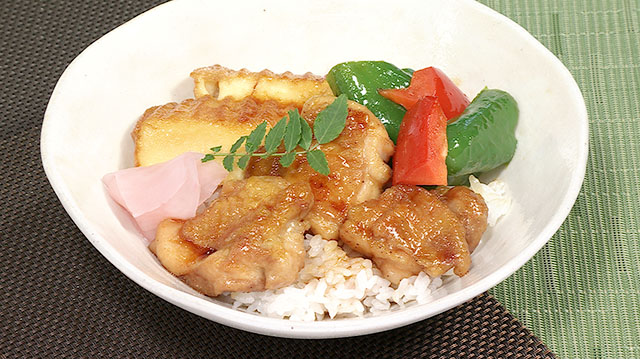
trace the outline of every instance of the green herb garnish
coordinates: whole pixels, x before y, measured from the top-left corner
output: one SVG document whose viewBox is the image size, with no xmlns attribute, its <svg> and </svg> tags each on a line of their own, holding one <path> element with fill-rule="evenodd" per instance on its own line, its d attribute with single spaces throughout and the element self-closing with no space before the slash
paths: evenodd
<svg viewBox="0 0 640 359">
<path fill-rule="evenodd" d="M 229 153 L 221 153 L 221 146 L 217 146 L 210 149 L 212 153 L 207 154 L 200 160 L 205 163 L 217 157 L 224 157 L 223 165 L 226 170 L 232 171 L 235 163 L 240 169 L 245 169 L 251 157 L 280 157 L 279 162 L 285 167 L 289 167 L 298 155 L 306 156 L 307 161 L 314 170 L 327 176 L 330 172 L 325 153 L 317 146 L 330 142 L 339 136 L 346 124 L 347 110 L 347 97 L 343 94 L 338 97 L 329 105 L 318 113 L 312 130 L 306 121 L 300 115 L 297 109 L 290 111 L 266 133 L 267 125 L 266 121 L 257 126 L 249 135 L 240 137 L 231 147 Z M 256 152 L 264 140 L 265 152 Z M 237 153 L 244 142 L 246 153 Z M 284 147 L 284 152 L 278 152 L 278 148 Z M 314 136 L 316 141 L 312 144 Z"/>
</svg>

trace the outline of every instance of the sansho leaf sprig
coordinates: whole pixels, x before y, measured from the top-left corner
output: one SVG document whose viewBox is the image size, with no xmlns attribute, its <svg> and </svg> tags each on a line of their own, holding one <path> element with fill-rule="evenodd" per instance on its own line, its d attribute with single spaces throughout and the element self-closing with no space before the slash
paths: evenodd
<svg viewBox="0 0 640 359">
<path fill-rule="evenodd" d="M 226 170 L 232 171 L 235 163 L 240 169 L 245 169 L 251 157 L 279 157 L 279 162 L 285 167 L 289 167 L 294 161 L 296 156 L 301 155 L 306 156 L 307 161 L 314 170 L 324 175 L 330 174 L 327 158 L 318 145 L 330 142 L 339 136 L 346 124 L 347 110 L 347 99 L 345 95 L 340 95 L 329 105 L 318 113 L 313 125 L 313 130 L 309 125 L 300 115 L 297 109 L 291 110 L 266 133 L 267 125 L 266 121 L 257 126 L 249 135 L 240 137 L 231 147 L 228 153 L 221 153 L 222 145 L 210 148 L 212 153 L 206 154 L 201 161 L 206 162 L 210 161 L 217 157 L 223 157 L 223 165 Z M 256 152 L 264 141 L 264 152 Z M 236 153 L 244 145 L 246 153 Z M 312 144 L 313 137 L 317 141 Z M 285 151 L 277 151 L 283 147 Z"/>
</svg>

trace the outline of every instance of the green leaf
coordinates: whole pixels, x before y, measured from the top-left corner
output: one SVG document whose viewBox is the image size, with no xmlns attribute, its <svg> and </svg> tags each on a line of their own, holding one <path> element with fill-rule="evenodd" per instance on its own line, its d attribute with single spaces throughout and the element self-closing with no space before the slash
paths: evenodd
<svg viewBox="0 0 640 359">
<path fill-rule="evenodd" d="M 237 151 L 240 147 L 247 137 L 248 136 L 241 136 L 232 146 L 230 150 L 230 153 L 236 153 Z"/>
<path fill-rule="evenodd" d="M 243 156 L 238 160 L 237 166 L 238 164 L 238 167 L 244 170 L 247 166 L 249 160 L 251 156 L 251 155 L 248 154 Z"/>
<path fill-rule="evenodd" d="M 234 157 L 233 155 L 228 155 L 224 157 L 223 161 L 223 165 L 225 169 L 229 172 L 231 172 L 233 169 Z"/>
<path fill-rule="evenodd" d="M 347 108 L 347 96 L 343 94 L 336 98 L 336 100 L 319 113 L 316 118 L 313 129 L 315 137 L 319 144 L 327 143 L 338 137 L 344 128 L 346 123 L 346 118 L 348 113 Z"/>
<path fill-rule="evenodd" d="M 261 144 L 266 132 L 267 122 L 265 121 L 256 127 L 249 135 L 246 141 L 245 146 L 247 153 L 253 153 Z"/>
<path fill-rule="evenodd" d="M 330 173 L 330 171 L 327 160 L 324 153 L 320 150 L 315 150 L 309 151 L 306 155 L 307 160 L 310 166 L 316 171 L 326 176 Z"/>
<path fill-rule="evenodd" d="M 289 120 L 286 128 L 284 138 L 285 150 L 288 152 L 293 151 L 297 146 L 300 140 L 301 135 L 301 131 L 300 116 L 297 109 L 288 111 L 289 116 Z"/>
<path fill-rule="evenodd" d="M 311 144 L 312 140 L 312 132 L 311 128 L 307 122 L 306 120 L 301 117 L 300 116 L 301 130 L 301 138 L 299 142 L 299 144 L 304 150 L 308 150 Z"/>
<path fill-rule="evenodd" d="M 214 159 L 214 156 L 211 154 L 206 154 L 201 160 L 201 162 L 205 163 L 206 162 L 210 161 Z"/>
<path fill-rule="evenodd" d="M 285 167 L 289 167 L 293 162 L 295 160 L 296 154 L 295 152 L 290 152 L 280 157 L 279 162 Z"/>
<path fill-rule="evenodd" d="M 314 170 L 324 175 L 328 175 L 330 171 L 328 162 L 324 153 L 319 149 L 308 150 L 317 146 L 311 147 L 314 135 L 319 145 L 336 139 L 344 129 L 348 112 L 346 95 L 339 95 L 334 101 L 318 114 L 312 129 L 306 121 L 300 115 L 297 109 L 292 110 L 284 117 L 266 134 L 266 129 L 268 125 L 266 121 L 257 126 L 248 136 L 241 136 L 232 146 L 229 154 L 224 157 L 223 166 L 229 173 L 233 170 L 236 154 L 244 142 L 247 154 L 241 156 L 237 162 L 238 168 L 245 169 L 252 157 L 266 158 L 273 156 L 280 156 L 279 161 L 285 168 L 292 165 L 297 155 L 296 149 L 299 145 L 306 151 L 299 154 L 305 154 L 308 162 Z M 217 156 L 224 156 L 223 152 L 217 155 L 222 149 L 222 145 L 210 148 L 213 153 L 204 156 L 200 161 L 205 162 L 212 160 Z M 266 152 L 254 153 L 264 140 Z M 275 153 L 284 142 L 285 153 Z"/>
<path fill-rule="evenodd" d="M 265 148 L 267 153 L 271 153 L 275 152 L 282 141 L 284 137 L 287 124 L 287 120 L 286 115 L 273 127 L 271 129 L 268 133 L 265 138 Z"/>
</svg>

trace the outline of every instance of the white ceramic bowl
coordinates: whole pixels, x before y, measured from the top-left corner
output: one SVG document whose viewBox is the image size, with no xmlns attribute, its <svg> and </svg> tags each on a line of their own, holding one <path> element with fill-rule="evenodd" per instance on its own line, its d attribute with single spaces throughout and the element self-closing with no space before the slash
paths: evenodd
<svg viewBox="0 0 640 359">
<path fill-rule="evenodd" d="M 227 1 L 185 0 L 166 3 L 141 15 L 105 35 L 80 54 L 64 72 L 54 90 L 45 115 L 41 139 L 42 159 L 48 178 L 66 210 L 94 246 L 122 272 L 144 288 L 174 304 L 209 319 L 244 330 L 276 336 L 307 338 L 343 337 L 381 331 L 425 319 L 453 307 L 493 287 L 523 265 L 551 238 L 568 214 L 578 194 L 584 176 L 587 154 L 587 116 L 583 98 L 568 70 L 552 54 L 516 23 L 473 1 L 408 1 L 400 3 L 385 1 Z M 334 64 L 344 61 L 382 59 L 403 67 L 421 68 L 433 65 L 443 69 L 471 98 L 485 86 L 507 90 L 519 101 L 521 116 L 517 129 L 518 147 L 513 161 L 497 175 L 507 183 L 513 196 L 512 210 L 487 235 L 474 255 L 471 272 L 463 278 L 451 280 L 434 293 L 435 301 L 375 317 L 307 322 L 296 322 L 263 317 L 231 309 L 228 305 L 200 295 L 163 269 L 146 247 L 121 209 L 109 202 L 100 180 L 104 174 L 133 165 L 131 131 L 138 117 L 149 107 L 191 97 L 192 83 L 188 75 L 194 68 L 215 64 L 258 71 L 266 67 L 276 72 L 312 73 L 325 74 Z"/>
</svg>

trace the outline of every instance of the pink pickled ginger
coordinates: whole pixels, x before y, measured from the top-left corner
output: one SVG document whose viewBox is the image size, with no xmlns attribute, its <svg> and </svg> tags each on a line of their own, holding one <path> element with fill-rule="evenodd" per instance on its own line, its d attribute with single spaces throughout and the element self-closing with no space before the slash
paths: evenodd
<svg viewBox="0 0 640 359">
<path fill-rule="evenodd" d="M 126 209 L 134 219 L 145 237 L 149 240 L 154 240 L 158 223 L 167 218 L 187 219 L 195 216 L 197 209 L 215 190 L 228 173 L 219 163 L 212 161 L 201 163 L 202 153 L 188 152 L 166 162 L 144 167 L 129 168 L 105 175 L 102 180 L 113 200 Z"/>
</svg>

